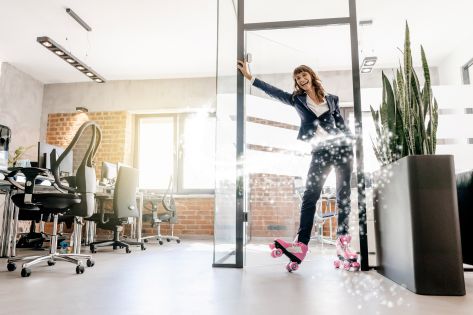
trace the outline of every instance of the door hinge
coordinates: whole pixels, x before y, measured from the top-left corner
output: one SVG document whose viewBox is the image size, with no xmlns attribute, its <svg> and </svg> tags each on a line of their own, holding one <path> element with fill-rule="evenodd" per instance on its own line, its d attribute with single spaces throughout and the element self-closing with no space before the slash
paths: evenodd
<svg viewBox="0 0 473 315">
<path fill-rule="evenodd" d="M 248 222 L 248 212 L 243 212 L 243 222 Z"/>
</svg>

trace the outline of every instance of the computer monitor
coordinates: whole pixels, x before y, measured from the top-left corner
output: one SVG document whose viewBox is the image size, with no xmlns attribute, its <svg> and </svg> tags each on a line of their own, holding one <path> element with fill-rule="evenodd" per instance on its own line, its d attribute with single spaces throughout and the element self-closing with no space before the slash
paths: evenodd
<svg viewBox="0 0 473 315">
<path fill-rule="evenodd" d="M 109 162 L 104 161 L 102 162 L 101 177 L 101 182 L 107 184 L 113 184 L 116 180 L 118 173 L 118 169 L 117 164 Z"/>
<path fill-rule="evenodd" d="M 42 168 L 51 169 L 51 155 L 54 155 L 54 159 L 57 160 L 64 151 L 64 149 L 60 147 L 56 146 L 43 142 L 38 142 L 38 167 Z M 71 151 L 64 159 L 59 167 L 60 174 L 64 174 L 71 175 L 73 174 L 73 152 Z"/>
<path fill-rule="evenodd" d="M 7 170 L 8 166 L 8 155 L 9 145 L 11 138 L 11 133 L 10 128 L 7 127 L 3 125 L 0 125 L 0 169 Z"/>
</svg>

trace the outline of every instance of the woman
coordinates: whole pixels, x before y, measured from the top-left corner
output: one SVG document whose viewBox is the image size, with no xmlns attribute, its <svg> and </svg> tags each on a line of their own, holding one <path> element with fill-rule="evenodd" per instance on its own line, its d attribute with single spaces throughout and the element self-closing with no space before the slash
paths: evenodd
<svg viewBox="0 0 473 315">
<path fill-rule="evenodd" d="M 288 271 L 295 270 L 305 257 L 307 252 L 316 208 L 316 204 L 320 196 L 323 186 L 332 166 L 336 169 L 336 193 L 338 212 L 338 223 L 336 247 L 338 259 L 334 263 L 338 269 L 342 263 L 345 269 L 359 269 L 358 256 L 349 248 L 351 237 L 348 232 L 349 227 L 350 201 L 350 185 L 353 166 L 353 151 L 350 131 L 346 126 L 340 112 L 337 96 L 326 93 L 317 75 L 310 67 L 302 65 L 293 70 L 294 92 L 290 93 L 281 90 L 252 76 L 246 62 L 238 61 L 238 68 L 246 79 L 250 80 L 252 85 L 260 89 L 270 96 L 284 103 L 294 107 L 301 119 L 301 124 L 298 136 L 299 140 L 309 141 L 312 145 L 312 159 L 308 173 L 306 187 L 303 197 L 301 208 L 300 225 L 297 237 L 293 244 L 278 239 L 270 247 L 279 249 L 291 259 L 291 263 L 287 265 Z M 281 252 L 273 254 L 280 257 Z"/>
</svg>

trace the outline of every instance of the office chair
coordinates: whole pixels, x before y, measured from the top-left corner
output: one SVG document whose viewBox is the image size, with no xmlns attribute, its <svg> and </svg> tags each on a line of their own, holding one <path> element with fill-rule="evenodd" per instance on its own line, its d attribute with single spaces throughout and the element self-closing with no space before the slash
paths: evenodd
<svg viewBox="0 0 473 315">
<path fill-rule="evenodd" d="M 314 226 L 316 233 L 315 237 L 311 237 L 311 239 L 315 239 L 319 241 L 323 244 L 329 244 L 334 245 L 336 241 L 334 240 L 333 235 L 332 218 L 338 216 L 338 213 L 336 203 L 336 197 L 335 193 L 331 191 L 330 187 L 325 187 L 322 191 L 319 199 L 316 204 L 316 209 L 314 219 Z M 294 181 L 295 185 L 296 196 L 298 197 L 299 205 L 299 209 L 302 202 L 303 196 L 305 189 L 305 187 L 302 182 L 302 178 L 296 177 Z M 323 227 L 328 220 L 329 226 L 329 236 L 325 237 L 323 233 Z"/>
<path fill-rule="evenodd" d="M 457 195 L 461 242 L 463 261 L 464 264 L 473 265 L 473 249 L 471 245 L 473 238 L 470 231 L 473 220 L 473 170 L 469 170 L 458 174 L 456 174 L 456 179 Z M 467 271 L 473 271 L 471 268 L 463 268 Z"/>
<path fill-rule="evenodd" d="M 13 203 L 18 207 L 20 212 L 26 212 L 30 214 L 40 214 L 47 218 L 53 216 L 53 231 L 51 238 L 50 251 L 48 255 L 41 256 L 17 257 L 8 259 L 7 267 L 8 271 L 15 271 L 17 262 L 23 261 L 21 277 L 29 277 L 31 273 L 31 267 L 46 260 L 49 266 L 53 266 L 58 260 L 76 264 L 76 274 L 82 274 L 85 270 L 80 259 L 86 259 L 88 268 L 94 265 L 91 255 L 80 255 L 80 219 L 75 220 L 74 240 L 77 245 L 74 253 L 68 254 L 57 253 L 57 232 L 59 217 L 66 215 L 76 217 L 87 217 L 93 214 L 95 206 L 95 188 L 96 183 L 95 170 L 93 161 L 101 140 L 101 130 L 95 122 L 90 121 L 83 124 L 79 129 L 70 144 L 59 158 L 51 166 L 51 172 L 45 169 L 37 168 L 18 168 L 9 173 L 7 177 L 11 184 L 25 193 L 18 193 L 12 196 Z M 64 184 L 59 176 L 59 166 L 67 154 L 71 151 L 87 128 L 92 128 L 91 140 L 76 174 L 74 187 Z M 47 179 L 52 182 L 55 192 L 43 192 L 35 191 L 35 180 L 41 177 Z M 21 173 L 26 177 L 25 186 L 18 182 L 15 177 Z"/>
<path fill-rule="evenodd" d="M 146 249 L 143 242 L 133 241 L 121 241 L 119 238 L 119 234 L 123 229 L 123 225 L 129 223 L 129 219 L 134 217 L 139 218 L 139 212 L 136 203 L 136 193 L 138 188 L 139 174 L 138 169 L 124 166 L 121 166 L 119 170 L 114 192 L 113 201 L 113 213 L 105 213 L 103 206 L 100 212 L 85 220 L 95 221 L 98 228 L 109 230 L 113 230 L 113 240 L 98 241 L 89 244 L 91 253 L 95 253 L 98 247 L 112 246 L 114 250 L 118 247 L 126 249 L 126 253 L 132 252 L 129 248 L 130 245 L 137 245 L 141 246 L 141 251 Z"/>
<path fill-rule="evenodd" d="M 180 237 L 174 236 L 174 224 L 177 223 L 177 213 L 174 198 L 173 199 L 172 184 L 173 180 L 171 176 L 168 187 L 165 193 L 162 197 L 151 195 L 147 195 L 148 199 L 144 206 L 147 210 L 151 211 L 151 215 L 145 215 L 146 219 L 151 221 L 151 227 L 157 227 L 157 234 L 143 237 L 141 238 L 147 243 L 149 238 L 156 238 L 161 246 L 164 238 L 168 242 L 175 240 L 179 245 L 180 241 Z M 171 231 L 171 235 L 162 235 L 160 227 L 163 222 L 167 222 L 170 226 Z M 164 212 L 159 213 L 159 204 L 161 204 Z"/>
</svg>

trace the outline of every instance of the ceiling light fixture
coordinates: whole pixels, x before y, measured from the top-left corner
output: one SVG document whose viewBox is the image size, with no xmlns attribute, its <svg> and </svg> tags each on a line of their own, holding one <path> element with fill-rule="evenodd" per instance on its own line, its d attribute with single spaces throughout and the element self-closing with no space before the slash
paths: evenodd
<svg viewBox="0 0 473 315">
<path fill-rule="evenodd" d="M 76 107 L 76 110 L 77 112 L 86 113 L 88 112 L 88 109 L 85 107 Z"/>
<path fill-rule="evenodd" d="M 362 63 L 362 67 L 367 66 L 374 66 L 375 62 L 376 64 L 377 58 L 378 57 L 373 56 L 371 57 L 366 57 L 364 58 Z"/>
<path fill-rule="evenodd" d="M 45 47 L 52 52 L 53 52 L 58 56 L 69 64 L 73 66 L 88 77 L 98 83 L 104 83 L 105 79 L 96 72 L 90 67 L 86 65 L 77 58 L 68 52 L 62 47 L 58 44 L 49 38 L 45 36 L 42 37 L 37 37 L 37 42 L 41 44 L 44 48 Z"/>
<path fill-rule="evenodd" d="M 66 8 L 66 12 L 78 23 L 85 29 L 90 32 L 91 30 L 92 32 L 92 28 L 76 14 L 72 9 L 68 8 Z"/>
<path fill-rule="evenodd" d="M 370 73 L 377 60 L 377 57 L 373 56 L 369 57 L 365 57 L 362 62 L 361 71 L 361 73 Z"/>
</svg>

